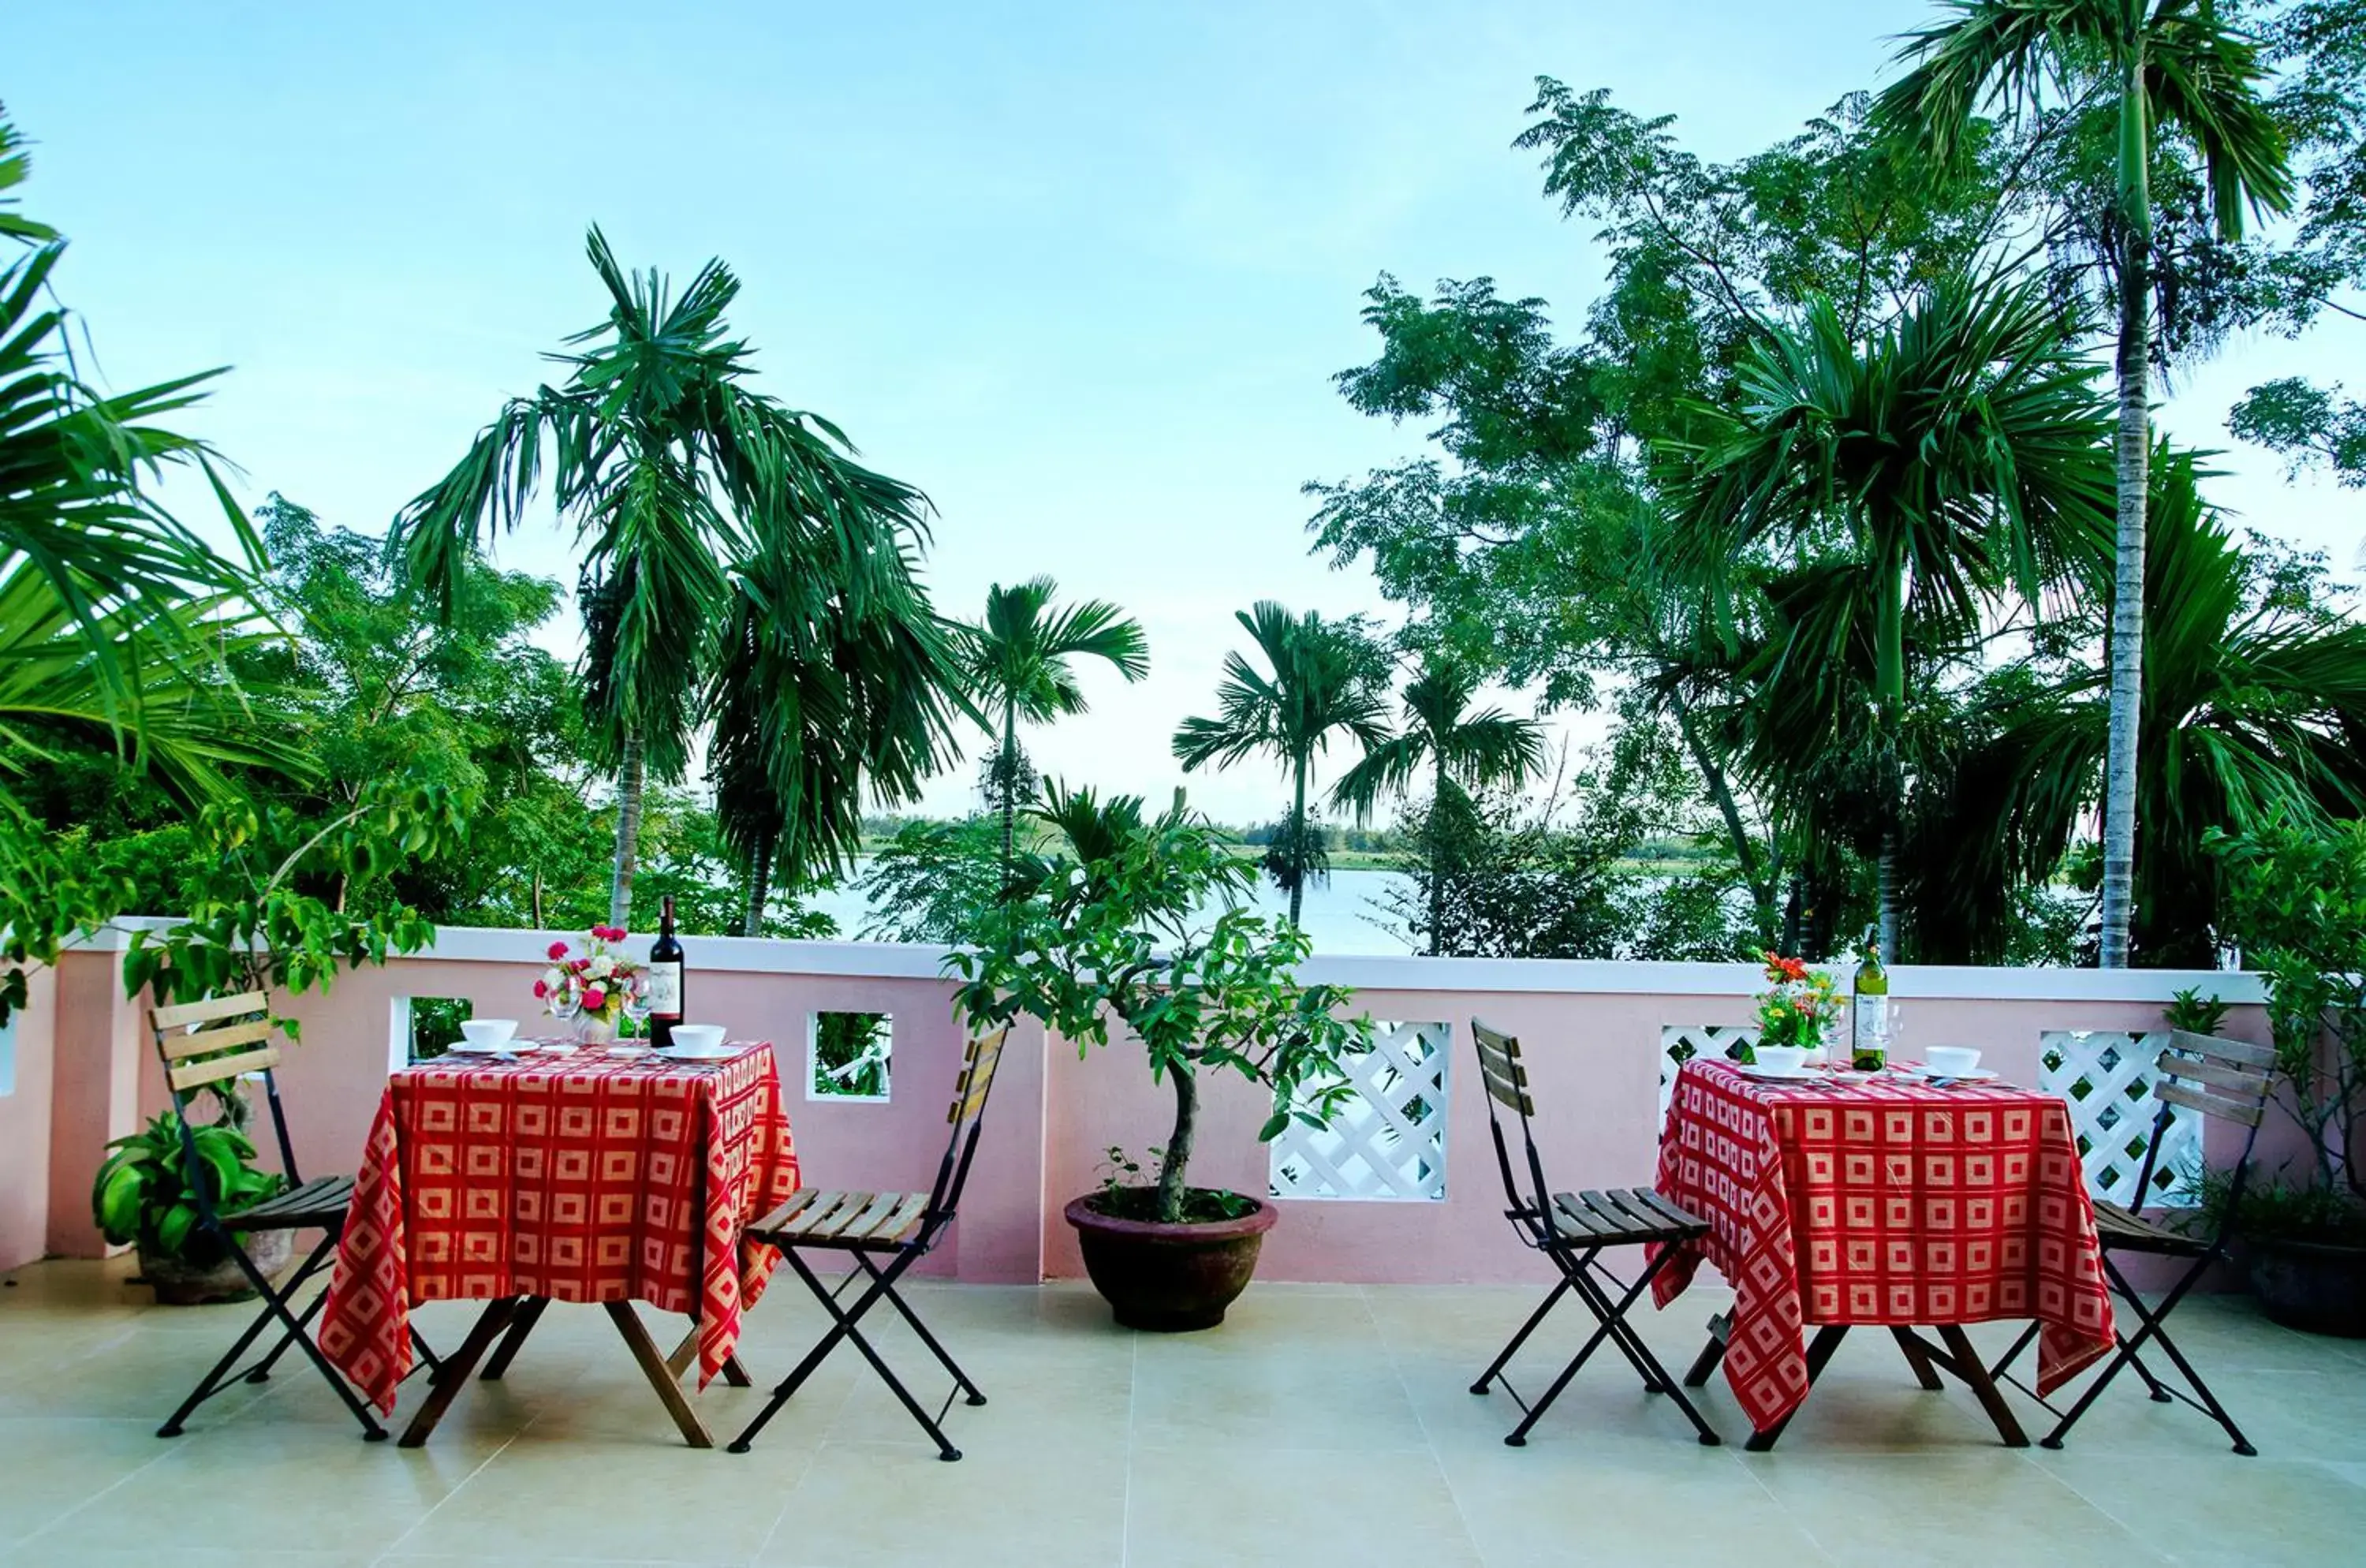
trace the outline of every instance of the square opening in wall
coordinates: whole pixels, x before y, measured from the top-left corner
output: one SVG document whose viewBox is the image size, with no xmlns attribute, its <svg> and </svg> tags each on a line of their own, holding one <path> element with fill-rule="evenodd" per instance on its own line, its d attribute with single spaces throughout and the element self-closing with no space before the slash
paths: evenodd
<svg viewBox="0 0 2366 1568">
<path fill-rule="evenodd" d="M 404 998 L 408 1015 L 408 1060 L 414 1063 L 431 1060 L 445 1055 L 452 1043 L 462 1038 L 461 1023 L 473 1018 L 473 1005 L 468 998 L 417 997 Z"/>
<path fill-rule="evenodd" d="M 889 1097 L 893 1028 L 891 1014 L 881 1012 L 817 1011 L 812 1016 L 807 1081 L 808 1098 L 885 1101 Z"/>
</svg>

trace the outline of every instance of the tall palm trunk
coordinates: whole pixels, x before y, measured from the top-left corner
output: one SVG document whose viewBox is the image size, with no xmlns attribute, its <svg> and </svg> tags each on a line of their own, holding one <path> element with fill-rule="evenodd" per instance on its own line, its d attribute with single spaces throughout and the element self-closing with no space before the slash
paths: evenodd
<svg viewBox="0 0 2366 1568">
<path fill-rule="evenodd" d="M 773 835 L 767 833 L 761 837 L 749 860 L 749 887 L 743 919 L 742 936 L 760 937 L 763 934 L 763 917 L 769 900 L 771 875 L 774 841 Z"/>
<path fill-rule="evenodd" d="M 2139 716 L 2141 705 L 2149 442 L 2148 330 L 2149 209 L 2146 157 L 2148 138 L 2139 56 L 2123 87 L 2121 175 L 2124 256 L 2120 277 L 2120 320 L 2116 366 L 2119 402 L 2116 439 L 2116 557 L 2111 626 L 2107 758 L 2103 794 L 2100 966 L 2117 969 L 2128 965 L 2132 917 Z"/>
<path fill-rule="evenodd" d="M 1015 700 L 1005 700 L 998 779 L 1002 823 L 1001 867 L 1003 884 L 1007 887 L 1010 881 L 1015 852 L 1015 787 L 1016 769 Z"/>
<path fill-rule="evenodd" d="M 1445 847 L 1439 833 L 1439 814 L 1446 802 L 1449 781 L 1442 743 L 1432 747 L 1436 755 L 1431 818 L 1431 857 L 1428 919 L 1429 953 L 1437 956 L 1441 952 L 1440 935 L 1443 919 L 1444 884 L 1447 869 Z"/>
<path fill-rule="evenodd" d="M 1744 823 L 1725 772 L 1709 751 L 1687 704 L 1680 694 L 1671 693 L 1671 707 L 1681 737 L 1718 810 L 1755 908 L 1760 942 L 1770 944 L 1776 943 L 1778 922 L 1786 919 L 1778 911 L 1778 877 L 1760 865 L 1757 844 Z M 1784 922 L 1781 953 L 1796 953 L 1789 938 L 1797 920 Z"/>
<path fill-rule="evenodd" d="M 637 866 L 637 840 L 642 820 L 645 769 L 640 739 L 635 733 L 626 737 L 618 780 L 618 811 L 611 899 L 608 924 L 621 928 L 628 923 L 633 882 Z"/>
<path fill-rule="evenodd" d="M 1289 902 L 1288 918 L 1293 927 L 1300 926 L 1303 891 L 1309 861 L 1305 818 L 1308 759 L 1302 755 L 1296 759 L 1294 773 L 1294 798 L 1290 822 L 1290 853 L 1292 874 Z"/>
<path fill-rule="evenodd" d="M 1896 870 L 1896 832 L 1893 827 L 1884 830 L 1877 866 L 1877 892 L 1879 947 L 1886 963 L 1897 963 L 1899 919 Z"/>
</svg>

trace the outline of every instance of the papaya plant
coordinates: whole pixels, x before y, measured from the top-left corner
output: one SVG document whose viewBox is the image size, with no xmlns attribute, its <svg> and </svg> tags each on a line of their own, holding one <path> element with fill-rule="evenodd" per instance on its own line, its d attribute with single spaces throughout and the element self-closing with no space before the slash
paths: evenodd
<svg viewBox="0 0 2366 1568">
<path fill-rule="evenodd" d="M 175 1259 L 200 1269 L 222 1262 L 219 1246 L 197 1228 L 200 1214 L 197 1171 L 190 1169 L 179 1117 L 168 1111 L 152 1119 L 141 1132 L 114 1140 L 93 1184 L 94 1220 L 109 1244 L 139 1246 L 145 1256 Z M 190 1142 L 206 1174 L 218 1213 L 227 1217 L 278 1193 L 286 1183 L 280 1174 L 254 1168 L 257 1149 L 245 1134 L 232 1126 L 220 1123 L 190 1127 Z"/>
</svg>

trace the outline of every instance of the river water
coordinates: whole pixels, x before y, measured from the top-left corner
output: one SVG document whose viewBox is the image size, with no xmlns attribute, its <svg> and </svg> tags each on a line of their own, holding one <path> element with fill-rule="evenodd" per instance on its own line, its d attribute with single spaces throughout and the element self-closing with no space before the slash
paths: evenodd
<svg viewBox="0 0 2366 1568">
<path fill-rule="evenodd" d="M 1397 873 L 1374 870 L 1341 870 L 1306 888 L 1300 920 L 1318 953 L 1403 954 L 1414 949 L 1396 932 L 1378 923 L 1392 890 L 1410 896 L 1414 886 L 1410 878 Z M 841 939 L 851 940 L 863 924 L 869 911 L 868 899 L 851 882 L 810 897 L 809 903 L 836 919 Z M 1279 918 L 1287 912 L 1287 897 L 1261 877 L 1253 898 L 1258 911 Z M 1211 919 L 1213 908 L 1201 912 Z"/>
</svg>

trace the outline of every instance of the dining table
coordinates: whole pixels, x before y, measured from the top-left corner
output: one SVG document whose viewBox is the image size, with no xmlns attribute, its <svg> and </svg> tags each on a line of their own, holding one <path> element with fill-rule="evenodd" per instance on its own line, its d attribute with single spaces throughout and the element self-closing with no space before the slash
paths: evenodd
<svg viewBox="0 0 2366 1568">
<path fill-rule="evenodd" d="M 1698 1387 L 1721 1360 L 1729 1386 L 1752 1427 L 1752 1450 L 1770 1450 L 1852 1326 L 1887 1327 L 1921 1388 L 1938 1390 L 1944 1371 L 1973 1393 L 2006 1446 L 2026 1447 L 2027 1438 L 1963 1326 L 1990 1320 L 2035 1320 L 2040 1325 L 2040 1397 L 2112 1350 L 2114 1327 L 2096 1225 L 2066 1100 L 1992 1077 L 1943 1079 L 1905 1063 L 1868 1074 L 1811 1066 L 1790 1077 L 1718 1057 L 1696 1057 L 1681 1065 L 1662 1133 L 1656 1190 L 1710 1222 L 1705 1239 L 1681 1245 L 1653 1284 L 1661 1307 L 1679 1297 L 1706 1261 L 1733 1288 L 1734 1306 L 1711 1323 L 1712 1339 L 1684 1381 Z"/>
<path fill-rule="evenodd" d="M 704 1058 L 625 1045 L 520 1041 L 495 1054 L 450 1053 L 390 1073 L 366 1141 L 319 1331 L 322 1351 L 387 1415 L 411 1361 L 411 1311 L 424 1303 L 462 1300 L 486 1303 L 465 1343 L 443 1361 L 430 1393 L 400 1440 L 410 1448 L 424 1442 L 489 1351 L 485 1378 L 501 1377 L 553 1303 L 600 1304 L 688 1444 L 714 1446 L 679 1382 L 694 1359 L 701 1388 L 716 1376 L 745 1383 L 736 1349 L 742 1313 L 760 1293 L 779 1254 L 743 1242 L 743 1229 L 798 1190 L 800 1170 L 771 1043 L 736 1042 Z M 659 1349 L 634 1303 L 689 1318 L 692 1330 L 670 1355 Z"/>
</svg>

